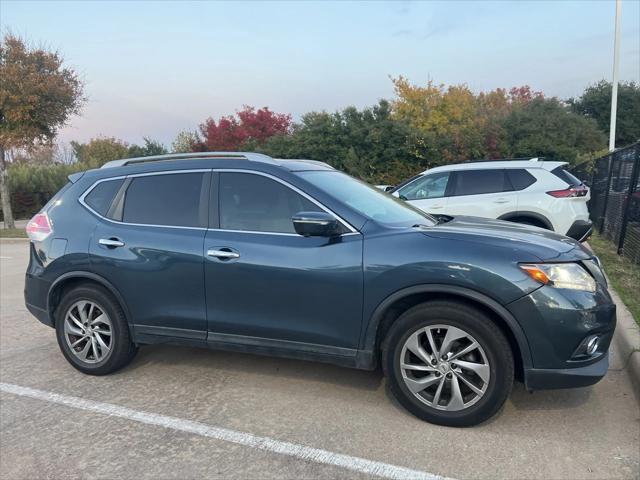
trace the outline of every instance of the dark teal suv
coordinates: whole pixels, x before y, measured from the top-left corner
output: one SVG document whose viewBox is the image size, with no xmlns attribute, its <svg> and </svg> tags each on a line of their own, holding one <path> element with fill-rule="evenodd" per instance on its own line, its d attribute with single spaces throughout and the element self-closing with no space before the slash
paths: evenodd
<svg viewBox="0 0 640 480">
<path fill-rule="evenodd" d="M 73 366 L 86 374 L 108 374 L 129 364 L 141 344 L 175 343 L 325 362 L 361 369 L 383 368 L 391 391 L 408 410 L 426 421 L 464 427 L 481 422 L 497 412 L 509 394 L 515 376 L 530 389 L 590 386 L 605 375 L 608 364 L 607 350 L 615 327 L 615 309 L 597 258 L 572 239 L 536 227 L 470 217 L 430 216 L 318 161 L 280 160 L 253 153 L 211 152 L 120 160 L 98 169 L 71 175 L 68 183 L 26 226 L 31 242 L 25 289 L 26 306 L 42 322 L 55 328 L 62 353 Z"/>
</svg>

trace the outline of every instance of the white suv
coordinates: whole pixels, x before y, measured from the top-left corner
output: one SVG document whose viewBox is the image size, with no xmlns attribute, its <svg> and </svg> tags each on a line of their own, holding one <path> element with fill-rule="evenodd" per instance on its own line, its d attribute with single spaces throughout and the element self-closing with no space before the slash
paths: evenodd
<svg viewBox="0 0 640 480">
<path fill-rule="evenodd" d="M 511 221 L 545 228 L 568 236 L 583 242 L 591 234 L 592 228 L 587 205 L 590 195 L 589 190 L 584 184 L 565 169 L 567 162 L 540 161 L 535 158 L 530 160 L 517 160 L 473 162 L 437 167 L 426 171 L 389 190 L 390 193 L 429 213 L 451 215 L 470 215 Z"/>
</svg>

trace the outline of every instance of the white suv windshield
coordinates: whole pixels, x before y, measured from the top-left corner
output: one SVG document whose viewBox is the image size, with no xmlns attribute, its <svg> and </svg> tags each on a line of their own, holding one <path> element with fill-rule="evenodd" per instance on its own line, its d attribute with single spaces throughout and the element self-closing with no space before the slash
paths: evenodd
<svg viewBox="0 0 640 480">
<path fill-rule="evenodd" d="M 365 183 L 338 171 L 305 171 L 297 174 L 318 188 L 357 211 L 361 214 L 380 223 L 391 226 L 404 226 L 409 224 L 432 225 L 436 223 L 435 219 L 429 215 Z"/>
</svg>

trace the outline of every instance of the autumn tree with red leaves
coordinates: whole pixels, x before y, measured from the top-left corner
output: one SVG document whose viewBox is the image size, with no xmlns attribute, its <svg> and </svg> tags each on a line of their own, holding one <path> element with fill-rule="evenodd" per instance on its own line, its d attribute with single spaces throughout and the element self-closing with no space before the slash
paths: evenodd
<svg viewBox="0 0 640 480">
<path fill-rule="evenodd" d="M 255 147 L 263 144 L 268 139 L 277 135 L 286 135 L 290 131 L 292 119 L 290 114 L 275 113 L 267 107 L 256 109 L 246 105 L 233 116 L 223 116 L 217 121 L 211 117 L 200 125 L 201 140 L 193 145 L 193 150 L 198 151 L 232 151 L 237 150 L 248 143 Z"/>
</svg>

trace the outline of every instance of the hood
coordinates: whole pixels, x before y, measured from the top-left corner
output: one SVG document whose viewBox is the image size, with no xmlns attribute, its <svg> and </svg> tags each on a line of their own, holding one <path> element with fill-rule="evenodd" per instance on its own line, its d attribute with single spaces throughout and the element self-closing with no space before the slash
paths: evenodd
<svg viewBox="0 0 640 480">
<path fill-rule="evenodd" d="M 542 228 L 505 221 L 488 219 L 479 217 L 457 216 L 431 227 L 421 227 L 423 234 L 433 237 L 495 245 L 500 248 L 516 249 L 526 254 L 522 261 L 529 261 L 526 257 L 532 255 L 543 261 L 555 260 L 564 261 L 585 259 L 592 257 L 580 243 L 573 239 Z"/>
</svg>

